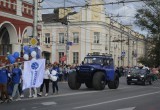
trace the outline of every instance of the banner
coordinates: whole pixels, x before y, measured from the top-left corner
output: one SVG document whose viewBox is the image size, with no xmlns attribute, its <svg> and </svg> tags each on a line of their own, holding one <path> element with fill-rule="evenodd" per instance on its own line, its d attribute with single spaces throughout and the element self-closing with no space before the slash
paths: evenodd
<svg viewBox="0 0 160 110">
<path fill-rule="evenodd" d="M 45 59 L 37 59 L 39 60 L 34 59 L 30 61 L 26 61 L 24 62 L 24 66 L 23 81 L 23 90 L 27 88 L 38 87 L 40 87 L 43 82 L 43 78 L 45 70 Z"/>
</svg>

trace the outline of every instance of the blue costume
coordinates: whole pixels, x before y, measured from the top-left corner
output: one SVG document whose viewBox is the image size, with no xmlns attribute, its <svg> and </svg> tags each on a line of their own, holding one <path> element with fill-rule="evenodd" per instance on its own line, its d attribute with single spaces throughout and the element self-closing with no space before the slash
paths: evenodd
<svg viewBox="0 0 160 110">
<path fill-rule="evenodd" d="M 6 69 L 4 68 L 2 69 L 0 69 L 0 83 L 2 84 L 6 84 L 8 81 L 8 73 Z"/>
<path fill-rule="evenodd" d="M 15 85 L 16 84 L 20 83 L 20 80 L 22 73 L 21 69 L 17 68 L 13 68 L 12 71 L 12 81 Z"/>
</svg>

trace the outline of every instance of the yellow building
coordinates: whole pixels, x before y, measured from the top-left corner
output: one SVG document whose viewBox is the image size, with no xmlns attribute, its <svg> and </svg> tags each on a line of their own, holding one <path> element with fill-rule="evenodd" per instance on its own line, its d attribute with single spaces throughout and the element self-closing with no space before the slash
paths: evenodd
<svg viewBox="0 0 160 110">
<path fill-rule="evenodd" d="M 65 55 L 66 55 L 67 52 L 67 64 L 80 64 L 81 62 L 88 53 L 107 53 L 112 54 L 113 57 L 115 61 L 115 65 L 118 66 L 132 66 L 137 65 L 137 58 L 144 55 L 144 47 L 145 45 L 144 40 L 144 36 L 137 33 L 132 30 L 129 26 L 125 26 L 113 20 L 112 20 L 104 14 L 105 10 L 103 5 L 98 5 L 100 6 L 92 6 L 81 8 L 81 9 L 78 13 L 74 13 L 71 9 L 68 9 L 64 11 L 64 9 L 58 9 L 54 11 L 56 12 L 49 14 L 44 14 L 42 15 L 43 21 L 43 37 L 40 39 L 43 39 L 43 47 L 42 45 L 43 54 L 49 62 L 53 63 L 54 62 L 60 62 L 60 58 Z M 103 0 L 91 0 L 90 4 L 103 3 Z M 71 44 L 72 41 L 72 45 L 66 46 L 66 44 Z M 68 25 L 63 25 L 68 21 Z M 67 50 L 68 47 L 70 48 Z M 66 42 L 68 41 L 69 43 Z"/>
</svg>

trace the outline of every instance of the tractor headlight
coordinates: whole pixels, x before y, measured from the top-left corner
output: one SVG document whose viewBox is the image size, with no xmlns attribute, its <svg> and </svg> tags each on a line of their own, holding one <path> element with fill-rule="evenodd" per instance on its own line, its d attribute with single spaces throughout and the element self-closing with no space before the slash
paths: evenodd
<svg viewBox="0 0 160 110">
<path fill-rule="evenodd" d="M 127 77 L 131 77 L 130 73 L 128 76 L 127 74 Z"/>
<path fill-rule="evenodd" d="M 94 71 L 94 68 L 92 66 L 91 71 Z"/>
<path fill-rule="evenodd" d="M 145 76 L 143 75 L 139 76 L 142 78 Z"/>
</svg>

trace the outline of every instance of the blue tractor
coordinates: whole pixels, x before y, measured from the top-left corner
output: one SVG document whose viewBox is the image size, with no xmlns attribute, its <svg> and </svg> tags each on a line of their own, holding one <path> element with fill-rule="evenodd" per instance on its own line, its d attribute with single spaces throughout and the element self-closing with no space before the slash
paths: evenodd
<svg viewBox="0 0 160 110">
<path fill-rule="evenodd" d="M 103 90 L 107 84 L 110 89 L 117 89 L 119 85 L 119 74 L 117 73 L 116 72 L 114 68 L 114 62 L 112 56 L 113 55 L 107 54 L 100 55 L 88 54 L 84 59 L 84 60 L 80 66 L 76 67 L 76 70 L 73 72 L 69 74 L 68 80 L 68 84 L 71 89 L 76 90 L 80 88 L 83 83 L 85 84 L 87 88 L 92 88 L 96 90 Z"/>
</svg>

